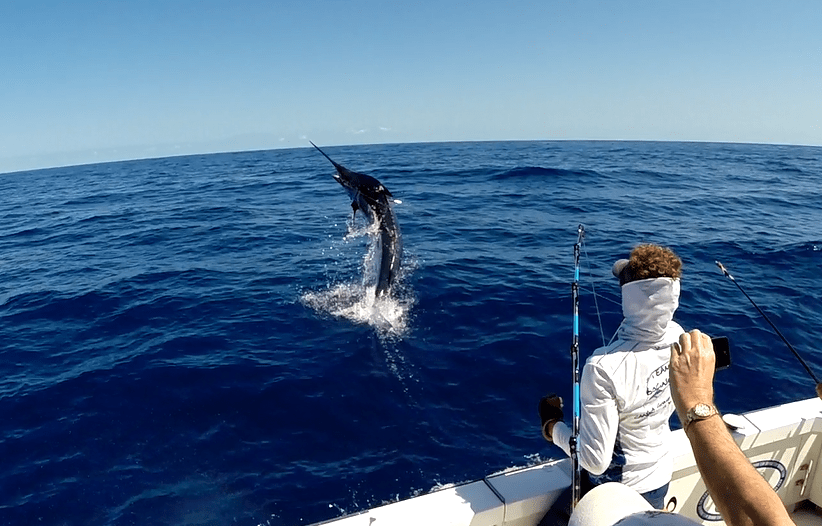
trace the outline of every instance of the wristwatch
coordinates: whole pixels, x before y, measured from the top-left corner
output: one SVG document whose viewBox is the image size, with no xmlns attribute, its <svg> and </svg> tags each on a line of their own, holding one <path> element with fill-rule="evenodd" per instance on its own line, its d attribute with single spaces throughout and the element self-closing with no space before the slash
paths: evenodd
<svg viewBox="0 0 822 526">
<path fill-rule="evenodd" d="M 688 425 L 695 421 L 706 419 L 719 413 L 715 406 L 711 404 L 698 403 L 688 411 L 685 417 L 685 421 L 683 423 L 683 429 L 687 430 Z"/>
</svg>

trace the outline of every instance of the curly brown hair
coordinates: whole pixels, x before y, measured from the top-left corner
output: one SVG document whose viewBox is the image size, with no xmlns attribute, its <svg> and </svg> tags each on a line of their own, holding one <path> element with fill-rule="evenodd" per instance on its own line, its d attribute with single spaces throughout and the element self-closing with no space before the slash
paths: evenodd
<svg viewBox="0 0 822 526">
<path fill-rule="evenodd" d="M 682 261 L 671 249 L 657 245 L 651 244 L 643 244 L 636 247 L 631 253 L 628 265 L 627 274 L 631 277 L 625 282 L 654 278 L 665 277 L 677 279 L 681 277 L 682 269 Z"/>
</svg>

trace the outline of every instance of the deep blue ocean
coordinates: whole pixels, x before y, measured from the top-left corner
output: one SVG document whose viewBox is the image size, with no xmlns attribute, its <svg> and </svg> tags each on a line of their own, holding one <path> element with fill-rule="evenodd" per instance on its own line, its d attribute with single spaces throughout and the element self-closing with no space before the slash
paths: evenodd
<svg viewBox="0 0 822 526">
<path fill-rule="evenodd" d="M 822 377 L 822 147 L 638 142 L 486 142 L 333 147 L 323 149 L 345 167 L 377 177 L 402 203 L 394 205 L 406 249 L 401 281 L 386 301 L 369 305 L 362 281 L 370 239 L 360 219 L 353 220 L 348 196 L 332 177 L 334 167 L 313 148 L 175 157 L 0 174 L 0 525 L 304 525 L 426 492 L 441 485 L 472 480 L 508 467 L 526 465 L 562 454 L 541 439 L 536 407 L 539 397 L 554 390 L 569 400 L 571 375 L 573 249 L 580 223 L 586 231 L 581 257 L 580 337 L 582 360 L 614 332 L 621 318 L 618 285 L 610 273 L 612 263 L 643 241 L 673 247 L 685 263 L 677 322 L 731 339 L 733 366 L 716 374 L 717 404 L 725 412 L 740 412 L 814 396 L 814 382 L 735 285 L 714 264 L 719 259 L 817 373 Z"/>
</svg>

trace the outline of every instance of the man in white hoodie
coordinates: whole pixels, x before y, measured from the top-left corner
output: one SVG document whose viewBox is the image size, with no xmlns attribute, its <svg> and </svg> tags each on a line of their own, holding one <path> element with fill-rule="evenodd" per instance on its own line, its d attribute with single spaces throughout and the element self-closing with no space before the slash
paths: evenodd
<svg viewBox="0 0 822 526">
<path fill-rule="evenodd" d="M 679 302 L 682 262 L 669 248 L 649 244 L 636 247 L 628 260 L 617 261 L 612 271 L 620 280 L 624 319 L 617 333 L 618 339 L 606 347 L 598 348 L 586 362 L 580 379 L 580 430 L 577 449 L 580 465 L 584 470 L 582 484 L 583 488 L 609 482 L 620 482 L 642 494 L 655 508 L 662 509 L 672 473 L 672 456 L 668 446 L 670 430 L 668 422 L 675 409 L 669 387 L 670 347 L 685 330 L 672 319 Z M 540 403 L 543 436 L 557 445 L 570 455 L 571 428 L 562 422 L 561 400 L 556 396 L 543 398 Z"/>
</svg>

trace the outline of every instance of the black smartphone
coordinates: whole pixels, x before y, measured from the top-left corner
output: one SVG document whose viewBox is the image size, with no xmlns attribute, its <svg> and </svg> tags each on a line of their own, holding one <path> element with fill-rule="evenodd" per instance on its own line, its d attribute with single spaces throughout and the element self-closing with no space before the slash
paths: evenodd
<svg viewBox="0 0 822 526">
<path fill-rule="evenodd" d="M 715 355 L 715 370 L 720 370 L 725 369 L 731 365 L 731 361 L 729 345 L 729 341 L 727 337 L 716 337 L 711 339 Z"/>
</svg>

